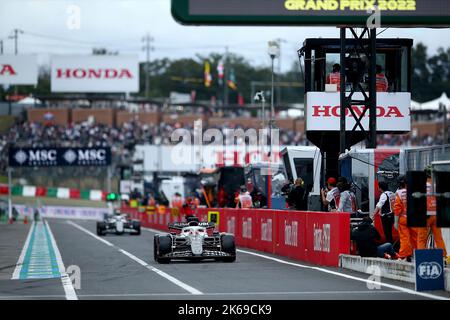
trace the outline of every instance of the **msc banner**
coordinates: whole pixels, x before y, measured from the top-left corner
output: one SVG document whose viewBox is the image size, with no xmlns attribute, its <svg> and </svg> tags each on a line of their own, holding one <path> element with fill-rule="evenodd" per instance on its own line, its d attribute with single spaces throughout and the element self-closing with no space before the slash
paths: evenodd
<svg viewBox="0 0 450 320">
<path fill-rule="evenodd" d="M 51 63 L 51 92 L 94 92 L 98 93 L 103 92 L 109 93 L 120 92 L 139 92 L 139 60 L 137 55 L 125 56 L 102 56 L 53 56 Z"/>
<path fill-rule="evenodd" d="M 340 92 L 308 92 L 306 98 L 306 105 L 305 109 L 306 115 L 306 131 L 340 131 Z M 411 104 L 411 93 L 377 93 L 377 132 L 409 132 L 411 128 L 410 108 Z M 346 131 L 351 131 L 355 124 L 355 120 L 352 116 L 350 110 L 347 109 Z M 364 106 L 351 106 L 356 115 L 361 116 L 364 110 Z M 363 127 L 368 131 L 369 119 L 369 112 L 367 111 L 362 121 Z M 355 93 L 353 98 L 359 100 L 365 99 L 361 93 Z M 360 131 L 359 126 L 356 130 Z"/>
<path fill-rule="evenodd" d="M 101 148 L 21 148 L 11 147 L 9 153 L 9 165 L 13 167 L 41 167 L 64 166 L 107 166 L 111 164 L 111 150 L 109 147 Z"/>
<path fill-rule="evenodd" d="M 450 24 L 450 2 L 446 0 L 245 0 L 172 0 L 172 14 L 176 20 L 186 24 L 218 24 L 237 25 L 241 24 L 254 25 L 258 24 L 271 25 L 365 25 L 376 6 L 380 12 L 382 26 L 444 26 Z"/>
<path fill-rule="evenodd" d="M 11 85 L 36 85 L 38 80 L 38 72 L 37 57 L 34 55 L 0 55 L 0 84 Z"/>
</svg>

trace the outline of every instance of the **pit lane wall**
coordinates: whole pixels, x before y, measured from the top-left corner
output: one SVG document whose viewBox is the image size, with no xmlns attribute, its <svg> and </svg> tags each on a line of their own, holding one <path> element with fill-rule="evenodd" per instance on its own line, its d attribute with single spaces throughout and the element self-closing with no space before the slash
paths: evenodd
<svg viewBox="0 0 450 320">
<path fill-rule="evenodd" d="M 247 209 L 238 209 L 220 208 L 216 209 L 198 208 L 195 214 L 202 221 L 209 221 L 213 218 L 217 219 L 219 231 L 235 234 L 236 244 L 239 246 L 324 266 L 339 266 L 339 254 L 350 254 L 350 215 L 346 213 L 334 213 Z M 123 211 L 130 214 L 132 218 L 140 219 L 142 226 L 168 232 L 167 226 L 168 222 L 185 221 L 185 216 L 176 209 L 165 208 L 144 211 L 135 208 L 123 207 Z"/>
</svg>

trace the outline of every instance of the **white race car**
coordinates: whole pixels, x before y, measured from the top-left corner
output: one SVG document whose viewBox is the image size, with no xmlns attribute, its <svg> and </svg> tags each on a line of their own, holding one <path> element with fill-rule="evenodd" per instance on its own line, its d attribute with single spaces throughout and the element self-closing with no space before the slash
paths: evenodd
<svg viewBox="0 0 450 320">
<path fill-rule="evenodd" d="M 215 229 L 215 223 L 199 222 L 198 219 L 191 219 L 184 223 L 169 223 L 169 229 L 175 231 L 168 234 L 158 234 L 154 236 L 154 260 L 160 263 L 167 263 L 174 259 L 200 260 L 209 259 L 213 259 L 217 261 L 232 262 L 236 261 L 236 248 L 234 235 L 225 233 L 215 232 L 215 231 L 208 233 L 208 230 Z"/>
<path fill-rule="evenodd" d="M 107 233 L 114 233 L 118 235 L 121 235 L 126 232 L 132 235 L 141 235 L 141 226 L 139 220 L 130 220 L 127 214 L 123 214 L 117 211 L 112 215 L 107 215 L 103 221 L 97 221 L 97 235 L 103 236 Z"/>
</svg>

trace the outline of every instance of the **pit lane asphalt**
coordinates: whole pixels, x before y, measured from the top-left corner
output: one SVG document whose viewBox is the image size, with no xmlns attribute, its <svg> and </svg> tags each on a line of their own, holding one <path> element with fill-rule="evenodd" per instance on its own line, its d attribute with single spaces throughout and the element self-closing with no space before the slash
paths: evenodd
<svg viewBox="0 0 450 320">
<path fill-rule="evenodd" d="M 369 289 L 366 283 L 315 270 L 282 263 L 239 251 L 236 263 L 211 262 L 207 261 L 194 263 L 181 261 L 160 265 L 153 260 L 153 240 L 154 232 L 144 229 L 141 236 L 118 235 L 108 235 L 101 238 L 115 246 L 110 246 L 64 220 L 56 219 L 48 219 L 66 268 L 71 265 L 79 266 L 81 273 L 81 288 L 75 290 L 79 299 L 211 299 L 286 300 L 293 299 L 306 300 L 310 299 L 333 300 L 384 299 L 388 300 L 397 299 L 406 300 L 426 298 L 383 286 L 379 289 Z M 46 291 L 32 287 L 24 286 L 11 292 L 2 290 L 0 284 L 0 299 L 19 299 L 24 298 L 41 299 L 65 299 L 61 286 L 61 282 L 40 280 L 48 286 Z M 159 270 L 183 283 L 200 291 L 201 295 L 195 295 L 158 273 Z M 73 221 L 79 226 L 95 234 L 95 221 Z M 335 268 L 323 268 L 346 275 L 367 279 L 367 275 Z M 383 279 L 382 282 L 414 290 L 413 285 Z M 277 257 L 283 260 L 306 265 L 305 263 Z M 119 251 L 121 248 L 138 260 Z M 448 293 L 439 293 L 440 296 L 450 298 Z M 142 262 L 149 263 L 149 267 L 142 266 Z M 156 272 L 151 267 L 157 268 Z M 264 254 L 269 257 L 275 256 Z M 136 261 L 142 260 L 141 264 Z"/>
</svg>

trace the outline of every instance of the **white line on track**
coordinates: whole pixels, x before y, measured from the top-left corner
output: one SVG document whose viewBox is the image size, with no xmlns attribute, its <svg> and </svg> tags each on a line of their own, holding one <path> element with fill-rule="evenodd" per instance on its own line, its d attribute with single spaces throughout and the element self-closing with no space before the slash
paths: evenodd
<svg viewBox="0 0 450 320">
<path fill-rule="evenodd" d="M 114 247 L 114 245 L 108 241 L 105 240 L 93 233 L 77 224 L 71 221 L 67 221 L 67 223 L 84 232 L 90 235 L 96 239 L 100 241 L 109 246 Z"/>
<path fill-rule="evenodd" d="M 75 292 L 74 288 L 72 284 L 72 281 L 66 271 L 60 252 L 58 248 L 52 232 L 49 223 L 45 221 L 50 238 L 54 251 L 58 266 L 61 277 L 62 284 L 65 292 L 66 298 L 68 300 L 78 300 L 78 298 Z"/>
<path fill-rule="evenodd" d="M 364 282 L 368 284 L 384 286 L 385 287 L 404 292 L 409 294 L 416 295 L 427 298 L 431 299 L 442 300 L 450 300 L 449 298 L 443 297 L 436 295 L 425 293 L 419 292 L 406 288 L 394 285 L 366 279 L 357 277 L 334 271 L 329 270 L 322 268 L 303 265 L 287 261 L 269 256 L 240 249 L 237 249 L 237 251 L 243 253 L 256 256 L 273 261 L 284 264 L 299 267 L 318 271 L 349 279 L 357 281 Z"/>
<path fill-rule="evenodd" d="M 79 225 L 71 221 L 67 221 L 67 223 L 86 233 L 91 236 L 100 241 L 108 245 L 117 249 L 121 253 L 125 255 L 134 261 L 163 277 L 171 282 L 176 285 L 187 291 L 193 295 L 202 295 L 203 293 L 195 288 L 158 269 L 152 266 L 141 259 L 126 251 L 116 246 L 110 242 L 106 240 L 101 238 L 90 231 Z"/>
<path fill-rule="evenodd" d="M 385 291 L 378 290 L 369 292 L 365 291 L 319 291 L 282 292 L 234 292 L 232 293 L 228 292 L 220 293 L 222 292 L 208 293 L 205 295 L 218 296 L 228 296 L 261 295 L 259 296 L 269 295 L 271 296 L 278 295 L 282 296 L 287 295 L 306 295 L 319 294 L 342 295 L 347 295 L 345 294 L 354 295 L 358 295 L 367 293 L 372 294 L 403 294 L 402 292 L 396 291 Z M 121 294 L 119 293 L 117 294 L 81 294 L 77 296 L 81 298 L 84 297 L 88 298 L 91 297 L 106 297 L 104 298 L 113 297 L 146 297 L 157 296 L 159 297 L 164 296 L 173 297 L 182 296 L 186 297 L 193 296 L 189 293 L 125 293 Z M 65 295 L 40 295 L 18 296 L 0 296 L 0 300 L 5 299 L 12 300 L 12 299 L 35 298 L 61 298 Z"/>
<path fill-rule="evenodd" d="M 280 263 L 297 267 L 309 269 L 318 271 L 349 279 L 362 282 L 369 284 L 382 286 L 406 293 L 423 297 L 431 299 L 440 300 L 450 300 L 449 298 L 443 297 L 436 295 L 425 293 L 419 292 L 406 288 L 395 285 L 385 283 L 362 278 L 357 277 L 334 271 L 328 270 L 323 268 L 304 265 L 297 263 L 291 262 L 277 258 L 258 253 L 253 252 L 240 249 L 237 249 L 238 252 L 255 256 L 274 261 Z M 163 231 L 158 230 L 150 228 L 142 228 L 145 230 L 155 233 L 162 233 Z M 372 290 L 376 292 L 379 290 Z"/>
<path fill-rule="evenodd" d="M 35 227 L 35 223 L 34 221 L 30 227 L 26 240 L 20 255 L 11 279 L 14 280 L 19 279 L 21 270 L 22 268 L 24 259 L 29 246 L 31 236 Z"/>
</svg>

